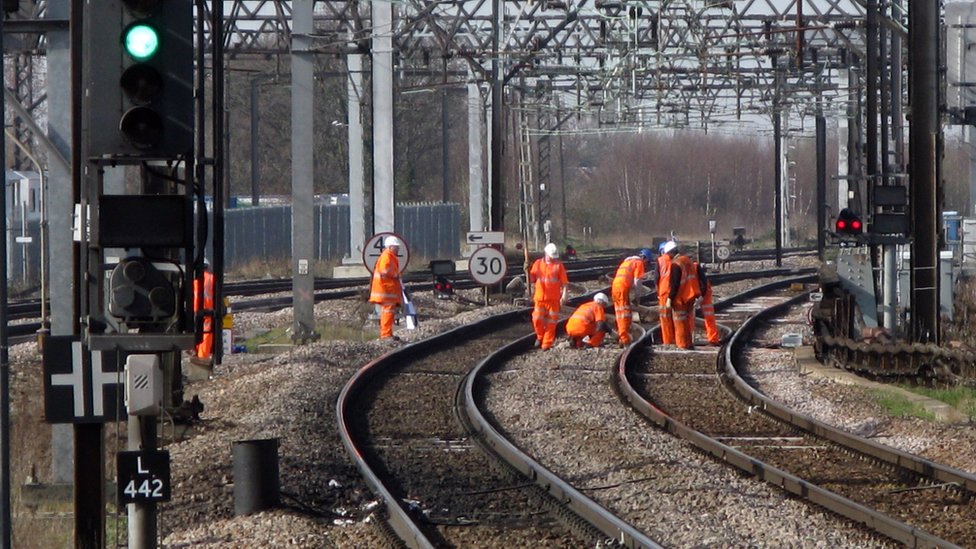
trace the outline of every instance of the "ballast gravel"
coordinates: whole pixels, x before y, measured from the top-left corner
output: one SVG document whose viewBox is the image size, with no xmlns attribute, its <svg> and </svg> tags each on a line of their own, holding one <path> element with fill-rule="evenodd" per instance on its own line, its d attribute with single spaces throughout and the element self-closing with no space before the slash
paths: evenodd
<svg viewBox="0 0 976 549">
<path fill-rule="evenodd" d="M 335 403 L 340 389 L 358 368 L 399 344 L 385 341 L 339 341 L 324 339 L 277 354 L 232 354 L 207 379 L 186 383 L 186 400 L 196 395 L 205 406 L 198 422 L 189 427 L 165 422 L 159 430 L 171 458 L 173 501 L 160 506 L 160 547 L 225 549 L 245 547 L 356 548 L 382 545 L 373 523 L 376 501 L 349 460 L 336 432 Z M 515 359 L 505 371 L 494 376 L 490 404 L 493 411 L 533 454 L 564 470 L 589 495 L 613 493 L 613 506 L 645 513 L 648 533 L 672 531 L 669 547 L 875 547 L 879 545 L 823 511 L 790 498 L 772 488 L 723 467 L 661 431 L 638 420 L 616 400 L 609 385 L 609 371 L 616 349 L 572 350 L 562 344 L 547 353 L 537 352 Z M 855 388 L 798 374 L 789 352 L 765 348 L 748 357 L 763 390 L 807 413 L 848 429 L 872 429 L 882 441 L 967 470 L 975 470 L 973 429 L 969 424 L 942 425 L 931 422 L 886 417 Z M 232 446 L 236 442 L 278 438 L 282 507 L 248 516 L 234 516 Z M 413 297 L 423 316 L 418 330 L 396 330 L 408 342 L 508 309 L 512 306 L 476 307 L 483 299 L 479 291 L 459 291 L 462 301 L 442 301 L 420 291 Z M 43 425 L 32 398 L 42 380 L 36 344 L 23 344 L 10 348 L 13 411 Z M 316 303 L 315 319 L 361 326 L 376 322 L 366 319 L 371 307 L 356 298 Z M 293 311 L 287 309 L 273 313 L 236 313 L 234 321 L 237 335 L 290 326 Z M 641 469 L 649 480 L 677 479 L 669 490 L 651 494 L 640 481 L 615 486 L 624 469 Z M 26 461 L 12 473 L 17 482 L 28 475 Z M 35 464 L 43 482 L 46 464 L 43 451 Z M 565 439 L 552 434 L 571 431 L 576 434 Z"/>
</svg>

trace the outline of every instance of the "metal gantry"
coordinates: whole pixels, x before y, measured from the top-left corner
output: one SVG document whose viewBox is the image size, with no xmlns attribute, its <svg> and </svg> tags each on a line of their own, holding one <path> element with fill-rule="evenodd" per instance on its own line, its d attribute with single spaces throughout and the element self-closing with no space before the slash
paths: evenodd
<svg viewBox="0 0 976 549">
<path fill-rule="evenodd" d="M 535 98 L 538 104 L 554 108 L 556 96 L 599 122 L 637 126 L 702 127 L 747 119 L 750 114 L 764 115 L 766 125 L 773 109 L 773 92 L 778 81 L 784 95 L 776 105 L 811 116 L 816 96 L 825 97 L 829 108 L 843 114 L 849 91 L 836 83 L 836 72 L 848 65 L 851 54 L 864 57 L 864 2 L 832 0 L 802 1 L 637 1 L 605 0 L 570 2 L 559 0 L 502 2 L 501 29 L 492 24 L 491 2 L 484 0 L 436 2 L 409 0 L 394 4 L 394 43 L 399 68 L 429 69 L 433 75 L 441 73 L 437 58 L 446 59 L 460 72 L 464 63 L 478 81 L 490 79 L 492 59 L 501 61 L 505 84 Z M 288 54 L 290 43 L 291 2 L 235 0 L 226 11 L 225 46 L 230 56 Z M 322 1 L 315 3 L 313 41 L 316 51 L 331 53 L 369 52 L 370 3 Z M 884 19 L 888 26 L 904 34 L 905 20 Z M 493 38 L 500 38 L 497 52 L 492 47 Z"/>
</svg>

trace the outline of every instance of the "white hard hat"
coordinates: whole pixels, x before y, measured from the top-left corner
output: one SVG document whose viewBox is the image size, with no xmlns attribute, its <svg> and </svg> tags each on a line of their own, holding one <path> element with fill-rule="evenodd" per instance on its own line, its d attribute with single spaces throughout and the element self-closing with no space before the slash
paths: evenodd
<svg viewBox="0 0 976 549">
<path fill-rule="evenodd" d="M 386 236 L 383 242 L 385 248 L 386 247 L 401 246 L 401 241 L 395 236 Z"/>
<path fill-rule="evenodd" d="M 602 292 L 595 294 L 593 299 L 595 302 L 605 306 L 609 304 L 609 299 L 606 294 Z"/>
<path fill-rule="evenodd" d="M 664 245 L 663 252 L 665 253 L 669 253 L 673 250 L 675 250 L 678 246 L 676 242 L 674 241 L 669 241 Z"/>
<path fill-rule="evenodd" d="M 548 243 L 544 248 L 544 252 L 547 257 L 551 258 L 555 258 L 559 257 L 559 252 L 558 248 L 555 243 Z"/>
</svg>

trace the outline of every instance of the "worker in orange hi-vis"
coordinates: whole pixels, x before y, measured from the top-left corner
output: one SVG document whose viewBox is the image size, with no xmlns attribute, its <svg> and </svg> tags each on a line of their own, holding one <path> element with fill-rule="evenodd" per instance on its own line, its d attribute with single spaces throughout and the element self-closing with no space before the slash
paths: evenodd
<svg viewBox="0 0 976 549">
<path fill-rule="evenodd" d="M 384 248 L 374 266 L 371 283 L 369 302 L 380 305 L 379 321 L 379 339 L 390 338 L 400 340 L 393 335 L 393 326 L 395 318 L 396 309 L 403 301 L 403 289 L 397 253 L 401 244 L 400 240 L 395 236 L 386 236 L 383 242 Z"/>
<path fill-rule="evenodd" d="M 653 253 L 648 249 L 642 249 L 638 255 L 626 257 L 618 266 L 611 287 L 611 293 L 613 301 L 618 337 L 618 342 L 622 347 L 631 344 L 630 329 L 633 317 L 631 307 L 631 303 L 634 298 L 630 292 L 640 284 L 646 273 L 647 266 L 653 259 Z"/>
<path fill-rule="evenodd" d="M 665 248 L 672 259 L 669 271 L 669 296 L 666 302 L 666 307 L 672 309 L 675 331 L 675 342 L 678 347 L 685 349 L 693 349 L 694 308 L 697 298 L 701 296 L 695 264 L 688 256 L 681 253 L 677 243 L 671 241 L 666 244 Z"/>
<path fill-rule="evenodd" d="M 532 316 L 532 322 L 536 335 L 536 346 L 544 350 L 551 348 L 555 341 L 556 328 L 559 320 L 560 307 L 566 300 L 568 288 L 568 278 L 565 267 L 558 258 L 559 254 L 557 246 L 553 243 L 549 243 L 544 248 L 544 256 L 536 260 L 530 268 L 528 281 L 535 284 L 533 299 L 534 305 Z"/>
<path fill-rule="evenodd" d="M 663 242 L 659 247 L 659 255 L 657 259 L 658 269 L 658 275 L 657 286 L 659 309 L 659 320 L 662 344 L 675 344 L 675 335 L 672 311 L 666 304 L 670 290 L 670 281 L 669 277 L 671 262 L 671 256 L 664 250 L 667 246 L 668 242 Z"/>
<path fill-rule="evenodd" d="M 208 261 L 204 258 L 202 277 L 193 279 L 193 306 L 196 323 L 200 332 L 200 338 L 195 347 L 195 356 L 202 361 L 210 361 L 212 357 L 214 341 L 214 317 L 215 311 L 214 302 L 215 280 Z"/>
<path fill-rule="evenodd" d="M 713 302 L 712 285 L 707 275 L 705 267 L 701 263 L 695 262 L 696 271 L 701 295 L 701 301 L 700 305 L 704 322 L 706 338 L 709 344 L 715 346 L 719 345 L 721 340 L 721 335 L 717 325 L 715 314 L 715 310 Z"/>
<path fill-rule="evenodd" d="M 581 348 L 587 345 L 591 347 L 598 347 L 602 345 L 606 333 L 610 331 L 610 327 L 605 318 L 605 307 L 610 304 L 610 300 L 604 293 L 600 292 L 595 295 L 592 301 L 584 303 L 577 308 L 566 323 L 566 331 L 571 341 L 571 348 Z"/>
</svg>

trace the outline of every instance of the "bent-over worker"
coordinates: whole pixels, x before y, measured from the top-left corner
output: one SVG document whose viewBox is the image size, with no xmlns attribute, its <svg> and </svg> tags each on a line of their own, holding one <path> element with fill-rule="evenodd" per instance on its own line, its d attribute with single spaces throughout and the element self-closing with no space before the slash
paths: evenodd
<svg viewBox="0 0 976 549">
<path fill-rule="evenodd" d="M 598 347 L 602 345 L 606 333 L 610 332 L 610 327 L 605 318 L 605 307 L 609 305 L 610 300 L 603 292 L 595 294 L 593 300 L 580 305 L 574 312 L 567 322 L 566 331 L 570 339 L 572 348 L 582 348 L 584 344 L 590 347 Z"/>
<path fill-rule="evenodd" d="M 645 275 L 647 266 L 653 259 L 653 253 L 648 249 L 643 249 L 636 255 L 627 257 L 621 262 L 616 271 L 611 287 L 611 293 L 613 301 L 615 317 L 618 335 L 618 342 L 622 347 L 631 344 L 630 329 L 633 317 L 631 306 L 631 290 L 640 284 Z"/>
<path fill-rule="evenodd" d="M 665 306 L 672 310 L 675 330 L 675 344 L 682 349 L 693 349 L 694 309 L 695 303 L 701 293 L 697 277 L 697 270 L 692 260 L 686 255 L 681 252 L 679 246 L 672 241 L 666 245 L 667 253 L 671 255 L 672 261 L 669 271 L 669 296 Z"/>
</svg>

